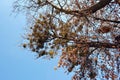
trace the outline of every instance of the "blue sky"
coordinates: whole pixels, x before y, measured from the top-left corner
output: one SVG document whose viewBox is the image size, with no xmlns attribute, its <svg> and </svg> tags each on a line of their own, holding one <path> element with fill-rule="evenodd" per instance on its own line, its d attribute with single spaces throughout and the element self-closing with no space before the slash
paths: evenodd
<svg viewBox="0 0 120 80">
<path fill-rule="evenodd" d="M 13 0 L 1 0 L 0 3 L 0 38 L 0 80 L 71 80 L 71 74 L 69 75 L 67 75 L 63 69 L 58 69 L 56 72 L 53 67 L 57 65 L 57 59 L 54 59 L 50 61 L 43 59 L 41 59 L 35 60 L 35 54 L 34 54 L 27 50 L 25 50 L 19 45 L 23 42 L 23 38 L 20 36 L 23 35 L 25 32 L 26 22 L 25 15 L 23 14 L 18 14 L 16 17 L 15 14 L 10 15 L 12 12 L 12 6 Z"/>
</svg>

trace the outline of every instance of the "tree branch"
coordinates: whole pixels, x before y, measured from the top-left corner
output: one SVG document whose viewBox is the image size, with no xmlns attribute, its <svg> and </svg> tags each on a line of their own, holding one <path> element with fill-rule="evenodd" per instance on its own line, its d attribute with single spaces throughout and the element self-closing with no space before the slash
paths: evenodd
<svg viewBox="0 0 120 80">
<path fill-rule="evenodd" d="M 101 1 L 92 6 L 86 9 L 80 11 L 76 10 L 68 10 L 61 8 L 60 8 L 48 1 L 46 2 L 54 8 L 60 11 L 61 12 L 65 12 L 63 13 L 73 15 L 81 17 L 85 16 L 86 13 L 90 13 L 90 14 L 94 13 L 98 10 L 99 10 L 109 4 L 112 0 L 99 0 Z"/>
<path fill-rule="evenodd" d="M 89 46 L 89 47 L 102 48 L 110 48 L 115 49 L 116 48 L 120 48 L 120 44 L 113 43 L 109 43 L 99 42 L 88 42 L 80 43 L 82 42 L 77 42 L 77 44 L 85 44 Z"/>
<path fill-rule="evenodd" d="M 113 20 L 103 19 L 95 17 L 93 17 L 94 19 L 103 21 L 116 23 L 120 23 L 120 21 Z"/>
<path fill-rule="evenodd" d="M 91 11 L 89 12 L 94 13 L 98 10 L 99 10 L 109 4 L 112 0 L 99 0 L 101 1 L 96 4 L 85 10 L 82 11 L 88 12 Z"/>
</svg>

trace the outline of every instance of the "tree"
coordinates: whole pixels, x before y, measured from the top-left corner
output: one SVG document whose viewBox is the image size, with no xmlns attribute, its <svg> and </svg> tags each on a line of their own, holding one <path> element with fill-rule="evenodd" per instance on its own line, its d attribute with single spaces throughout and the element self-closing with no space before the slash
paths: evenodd
<svg viewBox="0 0 120 80">
<path fill-rule="evenodd" d="M 51 58 L 59 54 L 60 55 L 60 59 L 57 67 L 63 67 L 67 69 L 68 73 L 72 71 L 76 74 L 72 76 L 72 80 L 91 79 L 99 79 L 97 78 L 110 79 L 115 80 L 120 79 L 120 48 L 119 37 L 117 37 L 120 33 L 120 0 L 18 0 L 20 1 L 16 1 L 14 6 L 16 11 L 23 11 L 27 12 L 27 15 L 28 19 L 31 24 L 29 28 L 30 28 L 26 36 L 27 42 L 23 44 L 23 48 L 28 48 L 32 51 L 37 53 L 39 59 L 39 57 L 48 56 Z M 57 51 L 61 51 L 61 53 L 59 52 Z"/>
</svg>

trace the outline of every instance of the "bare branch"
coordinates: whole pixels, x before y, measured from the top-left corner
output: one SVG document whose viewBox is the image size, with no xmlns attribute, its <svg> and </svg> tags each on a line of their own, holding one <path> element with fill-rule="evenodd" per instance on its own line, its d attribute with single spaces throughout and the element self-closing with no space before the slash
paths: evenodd
<svg viewBox="0 0 120 80">
<path fill-rule="evenodd" d="M 93 17 L 94 19 L 103 21 L 116 23 L 120 23 L 120 21 L 112 20 L 107 19 L 103 19 L 95 17 Z"/>
<path fill-rule="evenodd" d="M 94 13 L 104 7 L 109 4 L 112 0 L 99 0 L 101 1 L 96 4 L 85 10 L 82 11 L 88 12 L 91 11 L 89 12 Z"/>
<path fill-rule="evenodd" d="M 74 15 L 77 16 L 82 17 L 88 14 L 90 14 L 94 13 L 104 7 L 109 4 L 112 0 L 99 0 L 101 1 L 92 6 L 86 9 L 80 11 L 76 10 L 66 10 L 58 7 L 51 3 L 51 2 L 48 1 L 46 2 L 54 8 L 60 11 L 65 13 L 66 14 Z"/>
<path fill-rule="evenodd" d="M 113 49 L 120 48 L 120 44 L 113 43 L 109 43 L 99 42 L 88 42 L 80 43 L 82 42 L 77 42 L 77 44 L 85 44 L 89 46 L 90 47 L 103 48 L 112 48 Z"/>
</svg>

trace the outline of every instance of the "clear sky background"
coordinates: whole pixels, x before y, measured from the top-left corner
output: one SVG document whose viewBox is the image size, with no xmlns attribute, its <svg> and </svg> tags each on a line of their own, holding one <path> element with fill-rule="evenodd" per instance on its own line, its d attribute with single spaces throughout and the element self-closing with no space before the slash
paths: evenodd
<svg viewBox="0 0 120 80">
<path fill-rule="evenodd" d="M 23 41 L 24 40 L 21 36 L 25 33 L 26 22 L 25 15 L 23 14 L 18 14 L 16 17 L 15 14 L 10 15 L 12 12 L 12 4 L 14 0 L 1 0 L 0 3 L 0 80 L 71 80 L 71 74 L 67 75 L 63 69 L 58 69 L 56 72 L 53 67 L 57 65 L 57 59 L 50 60 L 50 61 L 43 59 L 39 59 L 35 60 L 35 54 L 34 54 L 27 50 L 23 49 L 20 45 Z"/>
</svg>

